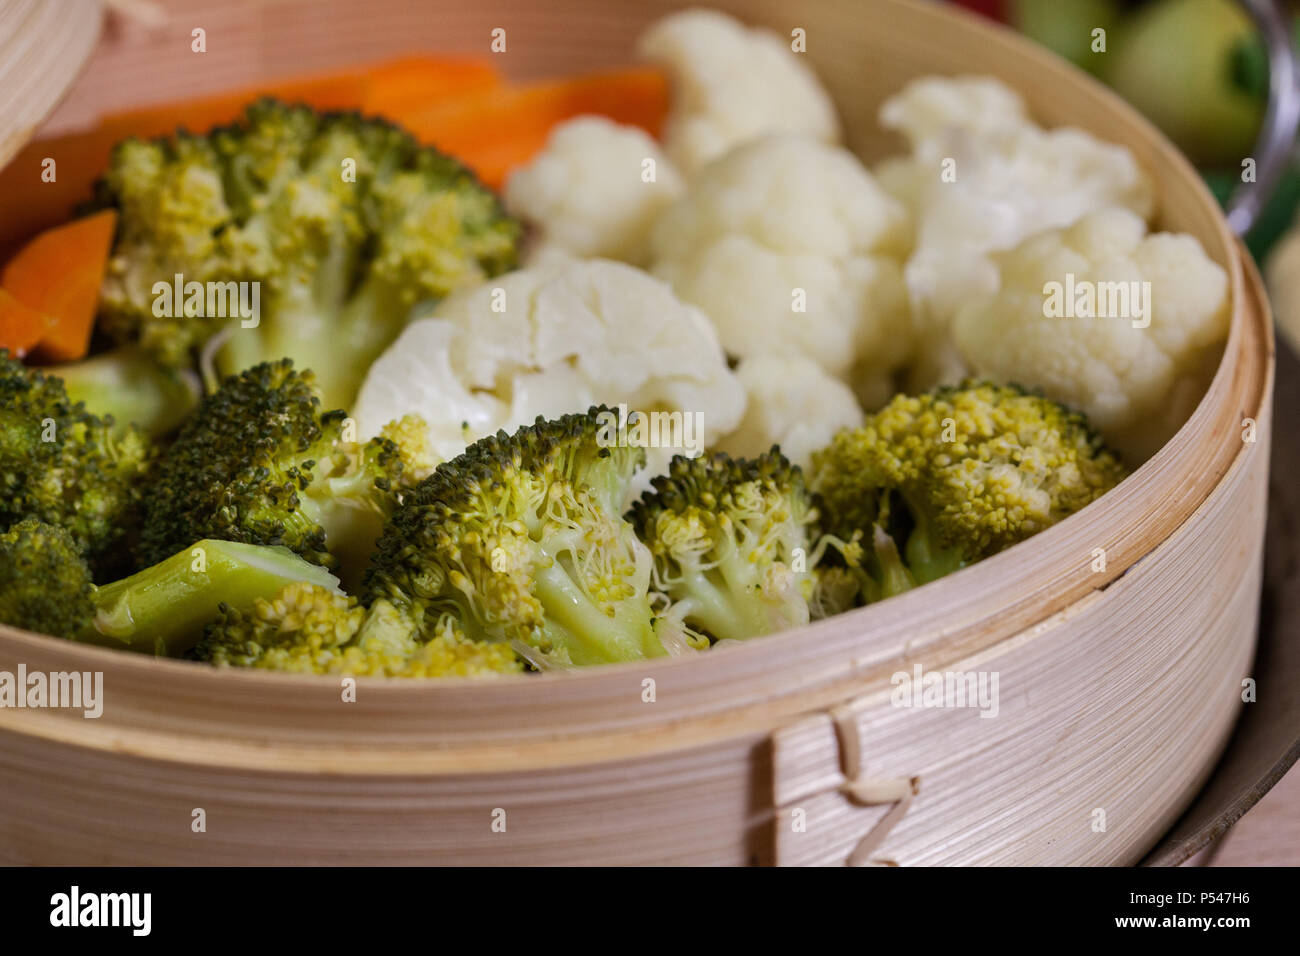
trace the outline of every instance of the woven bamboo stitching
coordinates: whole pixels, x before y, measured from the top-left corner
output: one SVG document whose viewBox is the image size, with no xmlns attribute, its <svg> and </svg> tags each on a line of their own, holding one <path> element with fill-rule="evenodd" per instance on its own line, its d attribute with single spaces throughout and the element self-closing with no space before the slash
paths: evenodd
<svg viewBox="0 0 1300 956">
<path fill-rule="evenodd" d="M 920 777 L 900 778 L 870 778 L 863 775 L 861 765 L 861 744 L 858 719 L 859 708 L 852 702 L 834 709 L 830 713 L 839 740 L 843 772 L 847 779 L 839 790 L 859 805 L 873 806 L 891 803 L 895 804 L 858 843 L 844 863 L 848 866 L 897 866 L 897 862 L 884 858 L 876 858 L 872 855 L 906 813 L 914 796 L 919 793 Z"/>
</svg>

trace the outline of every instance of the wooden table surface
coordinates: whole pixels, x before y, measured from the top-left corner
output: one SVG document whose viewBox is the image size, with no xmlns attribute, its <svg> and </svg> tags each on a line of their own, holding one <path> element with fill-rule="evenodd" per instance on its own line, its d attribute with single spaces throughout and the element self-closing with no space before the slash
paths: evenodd
<svg viewBox="0 0 1300 956">
<path fill-rule="evenodd" d="M 1298 764 L 1213 846 L 1196 862 L 1206 866 L 1300 866 L 1300 764 Z"/>
</svg>

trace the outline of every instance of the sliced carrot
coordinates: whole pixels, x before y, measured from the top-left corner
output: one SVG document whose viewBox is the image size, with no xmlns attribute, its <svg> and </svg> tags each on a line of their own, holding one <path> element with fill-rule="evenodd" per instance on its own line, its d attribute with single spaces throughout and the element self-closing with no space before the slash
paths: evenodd
<svg viewBox="0 0 1300 956">
<path fill-rule="evenodd" d="M 646 68 L 630 68 L 520 86 L 496 88 L 448 99 L 427 107 L 407 111 L 392 117 L 421 139 L 465 161 L 487 184 L 498 188 L 511 169 L 531 159 L 543 147 L 551 129 L 559 123 L 583 114 L 602 115 L 621 123 L 638 126 L 657 136 L 668 108 L 668 83 L 660 72 Z"/>
<path fill-rule="evenodd" d="M 164 135 L 182 126 L 196 134 L 235 120 L 249 102 L 263 95 L 309 104 L 319 109 L 360 109 L 390 116 L 399 111 L 425 107 L 440 97 L 455 95 L 458 90 L 479 92 L 502 85 L 501 77 L 483 61 L 464 57 L 408 57 L 344 70 L 328 75 L 285 80 L 225 93 L 140 108 L 104 116 L 95 128 L 28 144 L 0 173 L 0 259 L 24 238 L 72 217 L 76 205 L 89 198 L 94 182 L 106 168 L 113 146 L 127 136 L 148 137 Z"/>
<path fill-rule="evenodd" d="M 0 173 L 0 261 L 16 250 L 23 240 L 59 223 L 68 221 L 75 213 L 75 207 L 90 197 L 94 181 L 105 169 L 114 140 L 96 130 L 68 135 L 28 144 Z"/>
<path fill-rule="evenodd" d="M 52 323 L 49 316 L 22 303 L 4 288 L 0 288 L 0 349 L 7 349 L 13 357 L 22 358 L 44 336 Z"/>
<path fill-rule="evenodd" d="M 38 343 L 42 356 L 52 361 L 69 361 L 83 357 L 87 351 L 117 218 L 115 209 L 100 212 L 45 231 L 30 241 L 6 264 L 0 277 L 0 284 L 22 303 L 49 316 L 53 322 Z"/>
<path fill-rule="evenodd" d="M 497 89 L 504 85 L 504 80 L 493 64 L 484 58 L 413 56 L 390 61 L 370 68 L 366 71 L 367 91 L 362 107 L 363 112 L 396 120 L 400 115 L 421 109 L 454 96 L 464 96 Z"/>
</svg>

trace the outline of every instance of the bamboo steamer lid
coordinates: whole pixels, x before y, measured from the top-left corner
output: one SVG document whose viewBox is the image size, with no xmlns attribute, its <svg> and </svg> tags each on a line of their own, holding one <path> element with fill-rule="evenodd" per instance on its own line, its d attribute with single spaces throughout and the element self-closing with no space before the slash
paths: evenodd
<svg viewBox="0 0 1300 956">
<path fill-rule="evenodd" d="M 102 19 L 102 8 L 98 0 L 4 0 L 0 5 L 0 169 L 9 162 L 51 112 L 71 86 L 87 61 L 99 38 Z"/>
</svg>

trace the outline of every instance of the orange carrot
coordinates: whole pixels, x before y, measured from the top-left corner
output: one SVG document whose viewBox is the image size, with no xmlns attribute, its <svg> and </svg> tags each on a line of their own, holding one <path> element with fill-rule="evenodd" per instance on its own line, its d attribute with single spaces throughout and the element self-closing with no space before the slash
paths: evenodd
<svg viewBox="0 0 1300 956">
<path fill-rule="evenodd" d="M 448 99 L 420 109 L 414 109 L 393 117 L 418 137 L 463 160 L 490 186 L 499 187 L 512 168 L 528 161 L 543 147 L 551 129 L 562 121 L 584 114 L 602 115 L 624 124 L 637 125 L 657 136 L 668 107 L 668 85 L 662 74 L 650 68 L 630 68 L 523 86 L 495 88 Z"/>
<path fill-rule="evenodd" d="M 363 113 L 383 116 L 395 120 L 402 115 L 454 97 L 464 96 L 500 88 L 504 81 L 494 66 L 484 58 L 413 56 L 390 61 L 366 70 L 366 93 L 362 108 Z"/>
<path fill-rule="evenodd" d="M 69 361 L 83 357 L 87 352 L 102 283 L 117 219 L 116 210 L 103 211 L 45 231 L 30 241 L 6 265 L 0 277 L 0 284 L 22 303 L 49 316 L 53 322 L 40 340 L 39 348 L 43 357 L 53 361 Z"/>
<path fill-rule="evenodd" d="M 94 180 L 105 170 L 114 144 L 128 136 L 149 137 L 167 134 L 182 126 L 196 134 L 236 119 L 248 103 L 263 94 L 324 109 L 359 109 L 396 119 L 400 112 L 421 108 L 446 97 L 496 88 L 503 82 L 487 62 L 464 57 L 408 57 L 319 76 L 276 81 L 236 91 L 130 110 L 104 116 L 96 128 L 30 143 L 0 173 L 0 258 L 24 238 L 72 217 L 75 206 L 89 197 Z"/>
<path fill-rule="evenodd" d="M 77 133 L 28 144 L 0 173 L 0 261 L 18 248 L 24 239 L 73 217 L 76 205 L 90 198 L 93 182 L 105 169 L 114 140 L 96 131 Z"/>
<path fill-rule="evenodd" d="M 22 303 L 4 288 L 0 288 L 0 349 L 7 349 L 12 356 L 21 358 L 43 337 L 51 324 L 51 319 L 47 315 Z"/>
</svg>

